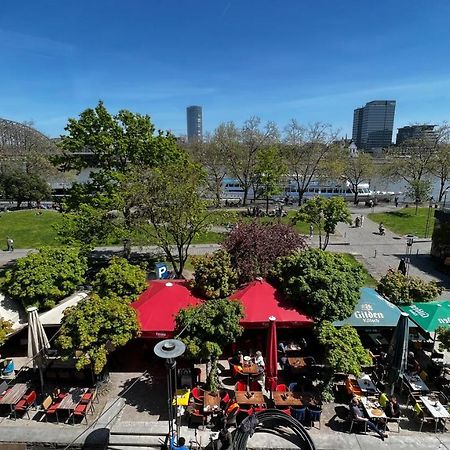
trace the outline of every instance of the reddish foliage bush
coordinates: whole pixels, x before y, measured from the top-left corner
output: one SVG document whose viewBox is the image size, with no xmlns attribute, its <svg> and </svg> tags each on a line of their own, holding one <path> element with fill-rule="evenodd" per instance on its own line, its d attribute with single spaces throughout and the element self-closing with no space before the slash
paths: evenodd
<svg viewBox="0 0 450 450">
<path fill-rule="evenodd" d="M 223 246 L 231 256 L 232 264 L 236 269 L 241 283 L 251 280 L 258 276 L 266 277 L 277 258 L 288 255 L 294 251 L 307 247 L 305 240 L 290 226 L 282 224 L 265 224 L 258 221 L 254 221 L 249 223 L 239 223 L 233 230 L 223 244 Z"/>
</svg>

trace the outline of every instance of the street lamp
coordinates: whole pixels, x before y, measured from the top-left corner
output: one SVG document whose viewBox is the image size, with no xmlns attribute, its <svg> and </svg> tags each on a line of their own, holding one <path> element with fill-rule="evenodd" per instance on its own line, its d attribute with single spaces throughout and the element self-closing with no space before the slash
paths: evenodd
<svg viewBox="0 0 450 450">
<path fill-rule="evenodd" d="M 167 376 L 168 413 L 169 425 L 169 443 L 173 436 L 173 399 L 177 389 L 176 358 L 182 355 L 185 351 L 186 347 L 184 343 L 175 339 L 166 339 L 156 344 L 154 348 L 154 353 L 159 357 L 166 360 Z M 179 434 L 178 425 L 177 426 L 177 434 Z"/>
<path fill-rule="evenodd" d="M 428 236 L 429 225 L 432 208 L 433 196 L 431 196 L 429 200 L 429 206 L 427 218 L 426 224 L 425 237 L 426 239 Z"/>
<path fill-rule="evenodd" d="M 414 235 L 407 235 L 407 243 L 405 259 L 406 267 L 406 275 L 408 278 L 409 274 L 409 271 L 411 259 L 412 251 L 412 246 L 414 242 Z"/>
</svg>

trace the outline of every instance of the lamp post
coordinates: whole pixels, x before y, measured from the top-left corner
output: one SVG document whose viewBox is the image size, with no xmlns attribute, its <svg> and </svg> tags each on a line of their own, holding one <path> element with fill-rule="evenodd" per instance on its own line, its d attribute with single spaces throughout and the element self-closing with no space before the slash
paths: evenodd
<svg viewBox="0 0 450 450">
<path fill-rule="evenodd" d="M 405 259 L 406 267 L 406 274 L 407 278 L 409 275 L 409 271 L 411 259 L 412 251 L 412 246 L 414 242 L 414 236 L 412 235 L 407 235 L 407 243 Z"/>
<path fill-rule="evenodd" d="M 165 360 L 166 364 L 167 372 L 168 418 L 169 422 L 169 443 L 173 436 L 173 399 L 177 389 L 176 358 L 182 355 L 185 351 L 185 344 L 179 340 L 173 339 L 168 339 L 162 341 L 155 345 L 154 352 L 157 356 Z M 179 432 L 177 424 L 177 435 Z"/>
<path fill-rule="evenodd" d="M 426 238 L 428 237 L 429 225 L 432 208 L 433 196 L 429 198 L 429 206 L 427 218 L 426 224 L 425 237 Z"/>
</svg>

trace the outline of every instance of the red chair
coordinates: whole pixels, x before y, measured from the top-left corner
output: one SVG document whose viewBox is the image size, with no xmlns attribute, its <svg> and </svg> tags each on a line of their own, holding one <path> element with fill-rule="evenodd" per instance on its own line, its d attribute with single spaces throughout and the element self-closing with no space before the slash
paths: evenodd
<svg viewBox="0 0 450 450">
<path fill-rule="evenodd" d="M 15 405 L 14 410 L 14 417 L 17 418 L 17 412 L 22 412 L 27 414 L 28 419 L 30 419 L 29 413 L 29 409 L 34 405 L 35 405 L 37 396 L 35 391 L 31 391 L 30 393 L 26 395 Z"/>
<path fill-rule="evenodd" d="M 250 391 L 262 391 L 262 387 L 260 383 L 257 381 L 251 381 L 250 386 Z"/>
<path fill-rule="evenodd" d="M 203 406 L 194 403 L 194 407 L 189 413 L 188 426 L 191 427 L 192 423 L 196 421 L 201 423 L 203 427 L 204 426 L 206 422 L 206 417 L 203 410 Z"/>
<path fill-rule="evenodd" d="M 220 393 L 220 399 L 221 397 L 220 404 L 224 406 L 228 404 L 230 400 L 230 396 L 228 392 L 224 391 L 223 391 L 221 392 Z"/>
<path fill-rule="evenodd" d="M 73 423 L 75 424 L 75 417 L 81 417 L 82 419 L 84 418 L 86 422 L 86 424 L 88 424 L 87 417 L 87 412 L 88 406 L 89 405 L 80 403 L 81 404 L 78 404 L 72 414 Z"/>
<path fill-rule="evenodd" d="M 247 383 L 243 381 L 239 380 L 238 380 L 235 385 L 235 391 L 246 391 L 247 389 Z"/>
<path fill-rule="evenodd" d="M 42 408 L 45 414 L 45 418 L 47 422 L 48 420 L 48 416 L 56 415 L 57 422 L 59 422 L 57 412 L 58 407 L 60 403 L 60 401 L 54 402 L 51 396 L 47 396 L 42 403 Z"/>
<path fill-rule="evenodd" d="M 196 403 L 203 404 L 204 398 L 204 391 L 197 387 L 194 387 L 191 392 L 192 397 Z"/>
<path fill-rule="evenodd" d="M 264 406 L 256 406 L 253 408 L 253 412 L 255 413 L 265 411 L 267 409 L 266 405 L 262 405 Z"/>
<path fill-rule="evenodd" d="M 278 384 L 276 387 L 276 391 L 279 392 L 287 392 L 287 386 L 284 384 Z"/>
</svg>

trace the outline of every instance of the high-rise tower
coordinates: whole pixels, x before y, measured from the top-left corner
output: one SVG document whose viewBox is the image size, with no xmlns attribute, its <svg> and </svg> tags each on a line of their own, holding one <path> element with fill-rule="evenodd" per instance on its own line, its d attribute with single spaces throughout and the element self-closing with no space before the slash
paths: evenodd
<svg viewBox="0 0 450 450">
<path fill-rule="evenodd" d="M 197 141 L 202 139 L 202 106 L 190 106 L 186 108 L 187 116 L 187 136 L 189 142 Z"/>
</svg>

